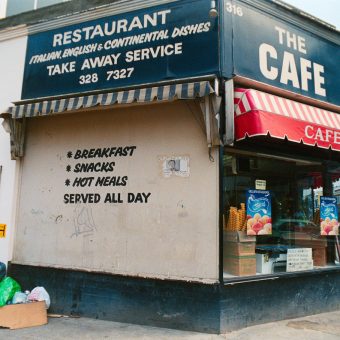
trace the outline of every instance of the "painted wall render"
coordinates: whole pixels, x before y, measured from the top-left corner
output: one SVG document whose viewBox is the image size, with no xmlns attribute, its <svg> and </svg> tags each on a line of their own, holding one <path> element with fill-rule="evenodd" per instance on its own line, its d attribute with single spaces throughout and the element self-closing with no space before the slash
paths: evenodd
<svg viewBox="0 0 340 340">
<path fill-rule="evenodd" d="M 0 261 L 6 263 L 11 259 L 14 233 L 15 217 L 16 178 L 17 178 L 19 163 L 11 160 L 10 151 L 10 136 L 1 125 L 0 128 L 0 166 L 2 166 L 2 171 L 0 181 L 0 224 L 6 224 L 6 236 L 0 239 Z M 11 105 L 11 102 L 19 100 L 21 96 L 21 91 L 24 65 L 24 61 L 26 50 L 27 36 L 0 42 L 1 57 L 0 70 L 0 108 L 2 112 Z M 0 119 L 0 123 L 2 123 L 3 119 Z"/>
<path fill-rule="evenodd" d="M 105 272 L 126 275 L 214 282 L 218 281 L 218 153 L 214 152 L 215 163 L 209 160 L 206 137 L 195 116 L 201 113 L 196 106 L 194 113 L 186 101 L 172 103 L 134 106 L 128 108 L 102 109 L 50 117 L 30 118 L 27 123 L 26 154 L 22 161 L 22 171 L 14 261 L 15 263 Z"/>
</svg>

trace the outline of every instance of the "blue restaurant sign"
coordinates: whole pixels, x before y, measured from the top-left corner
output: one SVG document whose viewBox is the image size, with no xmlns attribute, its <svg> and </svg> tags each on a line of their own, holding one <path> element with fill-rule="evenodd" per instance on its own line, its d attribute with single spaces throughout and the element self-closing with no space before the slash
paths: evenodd
<svg viewBox="0 0 340 340">
<path fill-rule="evenodd" d="M 35 34 L 29 36 L 26 56 L 24 78 L 22 92 L 22 99 L 29 99 L 56 96 L 100 90 L 106 90 L 130 86 L 189 77 L 217 74 L 219 70 L 218 55 L 218 18 L 209 18 L 210 1 L 204 0 L 181 0 L 167 4 L 94 20 Z"/>
<path fill-rule="evenodd" d="M 301 18 L 296 26 L 292 21 L 280 19 L 280 13 L 266 12 L 264 8 L 256 8 L 256 3 L 251 6 L 244 1 L 221 0 L 223 22 L 222 47 L 222 74 L 228 78 L 234 75 L 243 77 L 287 90 L 322 101 L 340 105 L 340 38 L 333 32 L 328 33 L 333 39 L 327 39 L 316 31 L 312 32 L 302 28 L 305 21 Z M 232 57 L 233 65 L 229 64 Z"/>
<path fill-rule="evenodd" d="M 340 86 L 340 41 L 336 42 L 336 34 L 332 33 L 333 41 L 303 27 L 303 18 L 296 19 L 299 25 L 266 11 L 264 6 L 260 9 L 247 1 L 237 0 L 221 0 L 217 1 L 219 15 L 216 19 L 209 16 L 211 2 L 207 0 L 179 0 L 156 6 L 94 20 L 31 35 L 28 39 L 22 95 L 22 99 L 31 99 L 107 90 L 193 77 L 198 77 L 212 74 L 229 78 L 239 76 L 340 106 L 339 90 Z"/>
</svg>

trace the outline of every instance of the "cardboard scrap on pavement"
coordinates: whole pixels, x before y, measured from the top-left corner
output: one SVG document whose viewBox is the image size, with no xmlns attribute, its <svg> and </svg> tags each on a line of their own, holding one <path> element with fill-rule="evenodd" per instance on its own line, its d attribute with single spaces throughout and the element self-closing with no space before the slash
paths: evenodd
<svg viewBox="0 0 340 340">
<path fill-rule="evenodd" d="M 43 325 L 48 323 L 46 307 L 45 300 L 40 302 L 35 302 L 22 304 L 10 305 L 5 306 L 0 308 L 0 327 L 12 329 L 16 329 L 37 326 Z"/>
</svg>

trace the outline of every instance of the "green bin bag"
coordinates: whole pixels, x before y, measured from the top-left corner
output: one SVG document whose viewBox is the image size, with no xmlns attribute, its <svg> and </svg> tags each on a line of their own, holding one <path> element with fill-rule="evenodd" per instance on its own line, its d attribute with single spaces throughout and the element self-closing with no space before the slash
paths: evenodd
<svg viewBox="0 0 340 340">
<path fill-rule="evenodd" d="M 5 306 L 8 301 L 12 299 L 15 293 L 21 291 L 21 288 L 19 284 L 13 279 L 9 277 L 5 277 L 0 283 L 0 307 Z"/>
</svg>

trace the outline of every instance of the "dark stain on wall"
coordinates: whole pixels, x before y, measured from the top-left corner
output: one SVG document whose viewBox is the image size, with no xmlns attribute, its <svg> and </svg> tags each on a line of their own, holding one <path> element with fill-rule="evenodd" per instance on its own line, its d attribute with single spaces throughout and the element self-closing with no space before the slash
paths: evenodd
<svg viewBox="0 0 340 340">
<path fill-rule="evenodd" d="M 51 304 L 50 313 L 54 313 L 88 317 L 107 320 L 210 333 L 223 333 L 252 325 L 298 317 L 340 309 L 340 276 L 338 270 L 303 273 L 271 279 L 230 284 L 212 285 L 178 281 L 135 278 L 107 274 L 11 264 L 8 273 L 21 284 L 23 289 L 32 289 L 36 286 L 44 286 L 51 296 Z"/>
</svg>

